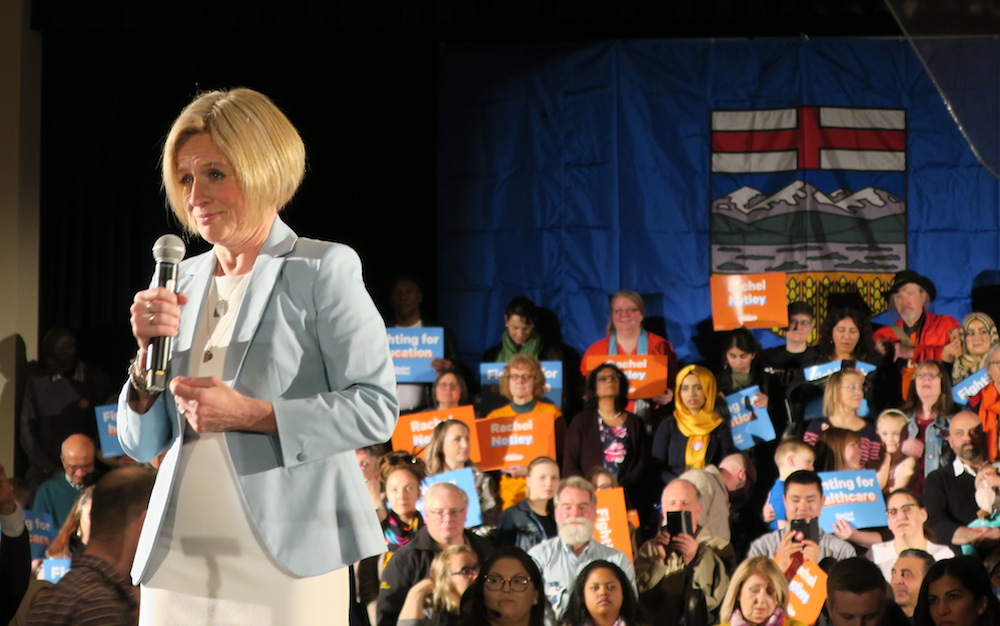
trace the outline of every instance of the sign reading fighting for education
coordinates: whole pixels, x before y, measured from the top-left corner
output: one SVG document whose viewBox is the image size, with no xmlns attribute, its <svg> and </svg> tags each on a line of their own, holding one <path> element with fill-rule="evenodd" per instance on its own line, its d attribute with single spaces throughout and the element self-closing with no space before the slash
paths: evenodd
<svg viewBox="0 0 1000 626">
<path fill-rule="evenodd" d="M 629 400 L 649 398 L 665 393 L 667 388 L 668 368 L 668 357 L 664 355 L 590 355 L 585 358 L 584 366 L 588 373 L 603 363 L 612 363 L 624 372 L 629 382 L 629 392 L 628 396 Z"/>
<path fill-rule="evenodd" d="M 468 497 L 469 504 L 466 510 L 466 518 L 465 527 L 470 528 L 482 525 L 482 514 L 473 471 L 470 467 L 460 469 L 437 474 L 424 479 L 421 491 L 425 491 L 428 486 L 437 482 L 448 482 L 457 486 L 463 490 Z M 417 503 L 417 507 L 423 514 L 423 498 Z"/>
<path fill-rule="evenodd" d="M 799 568 L 789 584 L 788 616 L 805 624 L 813 624 L 817 621 L 827 596 L 827 574 L 814 562 L 806 560 Z"/>
<path fill-rule="evenodd" d="M 615 488 L 596 491 L 597 499 L 595 529 L 593 535 L 594 540 L 605 545 L 623 552 L 631 561 L 633 557 L 629 529 L 629 523 L 623 488 Z"/>
<path fill-rule="evenodd" d="M 386 329 L 390 351 L 394 366 L 397 383 L 429 383 L 434 381 L 437 375 L 431 364 L 433 359 L 444 357 L 444 329 L 439 327 L 407 328 L 391 327 Z"/>
<path fill-rule="evenodd" d="M 476 422 L 481 460 L 478 465 L 480 470 L 484 471 L 504 469 L 513 465 L 527 466 L 531 461 L 540 456 L 556 457 L 553 415 L 533 412 L 510 417 L 500 417 L 478 420 Z"/>
<path fill-rule="evenodd" d="M 55 538 L 58 531 L 55 526 L 51 515 L 47 513 L 24 510 L 25 526 L 29 536 L 31 555 L 32 560 L 40 559 L 44 558 L 45 551 Z"/>
<path fill-rule="evenodd" d="M 959 407 L 965 406 L 969 400 L 990 384 L 991 381 L 986 368 L 972 374 L 952 388 L 952 393 L 953 399 Z"/>
<path fill-rule="evenodd" d="M 408 450 L 422 457 L 425 449 L 430 442 L 432 433 L 437 424 L 451 419 L 461 421 L 469 428 L 470 436 L 470 459 L 477 464 L 480 460 L 478 436 L 473 406 L 467 405 L 453 409 L 439 410 L 401 415 L 397 422 L 392 438 L 392 445 L 394 450 Z"/>
<path fill-rule="evenodd" d="M 739 327 L 754 328 L 770 328 L 787 326 L 787 301 L 786 276 L 784 272 L 757 274 L 712 274 L 710 281 L 710 286 L 712 306 L 713 328 L 717 331 L 734 329 Z"/>
<path fill-rule="evenodd" d="M 819 520 L 820 528 L 829 533 L 834 533 L 834 522 L 840 519 L 848 521 L 856 528 L 870 528 L 887 526 L 886 506 L 875 470 L 820 472 L 819 476 L 822 481 L 824 501 Z"/>
<path fill-rule="evenodd" d="M 125 453 L 118 439 L 117 432 L 117 405 L 103 405 L 95 407 L 95 411 L 101 452 L 104 457 L 119 457 L 124 455 Z"/>
<path fill-rule="evenodd" d="M 754 396 L 760 393 L 759 386 L 754 385 L 725 397 L 725 401 L 730 413 L 730 428 L 735 446 L 740 450 L 747 450 L 757 444 L 774 440 L 776 436 L 770 416 L 766 408 L 755 408 L 752 403 Z"/>
<path fill-rule="evenodd" d="M 563 364 L 559 361 L 541 361 L 540 363 L 545 379 L 545 385 L 544 398 L 562 410 L 563 382 Z M 480 364 L 481 386 L 498 386 L 506 362 L 485 362 Z"/>
</svg>

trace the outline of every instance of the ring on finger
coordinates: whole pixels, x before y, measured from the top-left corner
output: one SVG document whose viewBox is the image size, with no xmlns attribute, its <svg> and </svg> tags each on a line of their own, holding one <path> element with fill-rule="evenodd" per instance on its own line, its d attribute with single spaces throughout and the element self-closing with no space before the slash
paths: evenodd
<svg viewBox="0 0 1000 626">
<path fill-rule="evenodd" d="M 155 325 L 155 315 L 150 315 L 148 319 L 149 323 L 150 326 Z"/>
<path fill-rule="evenodd" d="M 147 311 L 151 311 L 152 309 L 152 302 L 151 300 L 147 300 L 146 302 L 145 300 L 144 306 Z"/>
</svg>

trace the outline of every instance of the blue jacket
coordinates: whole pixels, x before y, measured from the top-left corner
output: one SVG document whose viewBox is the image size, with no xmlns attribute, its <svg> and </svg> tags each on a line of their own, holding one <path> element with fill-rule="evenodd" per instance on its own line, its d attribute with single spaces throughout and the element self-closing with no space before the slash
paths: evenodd
<svg viewBox="0 0 1000 626">
<path fill-rule="evenodd" d="M 364 286 L 358 254 L 345 245 L 300 238 L 277 217 L 256 260 L 227 353 L 224 379 L 242 394 L 273 402 L 278 431 L 275 436 L 246 432 L 226 432 L 225 437 L 249 519 L 266 549 L 293 575 L 305 577 L 323 574 L 385 550 L 384 540 L 353 450 L 390 439 L 398 414 L 394 373 L 383 322 Z M 147 564 L 173 488 L 184 427 L 170 393 L 162 393 L 148 413 L 140 415 L 128 409 L 128 381 L 119 398 L 118 436 L 127 454 L 143 462 L 168 449 L 158 474 L 131 574 L 137 584 L 148 579 Z M 212 251 L 181 262 L 177 288 L 190 298 L 182 313 L 170 367 L 173 374 L 184 375 L 188 371 L 196 322 L 217 263 Z"/>
<path fill-rule="evenodd" d="M 548 535 L 541 519 L 531 508 L 527 500 L 523 500 L 517 504 L 503 511 L 500 517 L 497 528 L 495 542 L 498 548 L 509 545 L 515 545 L 526 552 L 536 545 L 556 535 Z"/>
</svg>

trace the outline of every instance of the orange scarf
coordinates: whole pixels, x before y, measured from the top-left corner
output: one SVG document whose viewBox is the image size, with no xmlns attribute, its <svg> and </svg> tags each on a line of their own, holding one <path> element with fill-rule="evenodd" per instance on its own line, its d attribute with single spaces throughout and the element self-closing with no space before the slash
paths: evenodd
<svg viewBox="0 0 1000 626">
<path fill-rule="evenodd" d="M 697 469 L 704 468 L 707 449 L 710 439 L 710 434 L 724 421 L 714 410 L 717 395 L 716 382 L 713 375 L 708 369 L 695 365 L 689 365 L 680 370 L 676 379 L 676 387 L 678 395 L 674 417 L 680 432 L 688 438 L 685 454 L 685 465 L 687 469 Z M 682 381 L 692 373 L 699 379 L 706 399 L 705 403 L 697 413 L 692 413 L 679 398 Z"/>
<path fill-rule="evenodd" d="M 982 400 L 979 411 L 979 415 L 983 425 L 983 430 L 986 441 L 986 450 L 988 459 L 991 463 L 996 461 L 998 454 L 998 415 L 1000 415 L 1000 393 L 996 388 L 995 384 L 991 383 L 982 390 Z"/>
</svg>

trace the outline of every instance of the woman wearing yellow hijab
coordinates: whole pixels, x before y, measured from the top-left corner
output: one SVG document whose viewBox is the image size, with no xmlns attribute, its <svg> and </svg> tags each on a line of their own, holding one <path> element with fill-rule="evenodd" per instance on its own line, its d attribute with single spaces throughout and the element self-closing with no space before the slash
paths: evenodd
<svg viewBox="0 0 1000 626">
<path fill-rule="evenodd" d="M 695 365 L 688 365 L 680 370 L 676 379 L 677 392 L 674 415 L 664 420 L 657 429 L 653 442 L 652 457 L 659 465 L 663 482 L 668 483 L 688 469 L 704 468 L 708 464 L 717 464 L 727 455 L 736 451 L 727 421 L 715 411 L 715 403 L 718 398 L 715 378 L 708 369 Z"/>
</svg>

